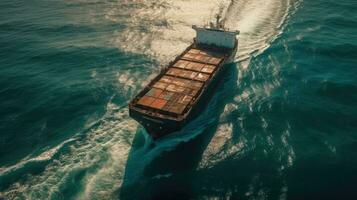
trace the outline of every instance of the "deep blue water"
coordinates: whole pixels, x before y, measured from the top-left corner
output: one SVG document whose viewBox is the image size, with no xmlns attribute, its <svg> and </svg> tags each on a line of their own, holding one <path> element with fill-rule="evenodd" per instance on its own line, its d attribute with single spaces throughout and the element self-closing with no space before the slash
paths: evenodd
<svg viewBox="0 0 357 200">
<path fill-rule="evenodd" d="M 153 142 L 143 128 L 128 116 L 127 103 L 166 63 L 191 43 L 194 32 L 189 28 L 193 24 L 204 24 L 219 6 L 215 1 L 180 1 L 160 0 L 122 1 L 2 0 L 0 4 L 0 199 L 353 199 L 357 198 L 357 40 L 357 2 L 352 0 L 332 1 L 242 0 L 224 1 L 226 23 L 229 28 L 241 30 L 239 49 L 235 63 L 229 65 L 228 73 L 205 111 L 181 131 Z"/>
</svg>

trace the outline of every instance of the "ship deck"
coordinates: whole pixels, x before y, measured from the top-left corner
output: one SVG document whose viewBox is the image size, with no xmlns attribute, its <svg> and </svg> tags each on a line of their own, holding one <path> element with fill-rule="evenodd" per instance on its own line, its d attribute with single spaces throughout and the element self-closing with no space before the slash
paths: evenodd
<svg viewBox="0 0 357 200">
<path fill-rule="evenodd" d="M 138 109 L 144 114 L 161 118 L 182 116 L 189 111 L 199 97 L 205 87 L 210 81 L 226 58 L 227 54 L 221 51 L 215 51 L 211 49 L 198 48 L 194 46 L 192 46 L 187 49 L 179 56 L 160 74 L 133 100 L 132 105 Z"/>
</svg>

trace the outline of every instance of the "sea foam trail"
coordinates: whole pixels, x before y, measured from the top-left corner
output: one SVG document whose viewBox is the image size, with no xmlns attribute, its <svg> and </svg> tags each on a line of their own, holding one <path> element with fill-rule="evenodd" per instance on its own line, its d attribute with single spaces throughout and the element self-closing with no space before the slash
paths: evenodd
<svg viewBox="0 0 357 200">
<path fill-rule="evenodd" d="M 267 48 L 268 48 L 270 44 L 282 31 L 282 26 L 288 15 L 290 7 L 290 0 L 258 0 L 254 1 L 240 0 L 232 0 L 225 17 L 226 26 L 230 28 L 238 28 L 240 31 L 240 42 L 238 48 L 239 50 L 237 56 L 238 60 L 246 59 L 253 55 L 259 54 Z"/>
<path fill-rule="evenodd" d="M 299 3 L 298 1 L 293 2 L 276 0 L 259 1 L 233 0 L 230 5 L 226 13 L 225 19 L 226 25 L 230 28 L 238 27 L 240 31 L 238 51 L 236 58 L 238 62 L 237 66 L 239 73 L 237 84 L 238 88 L 242 78 L 246 76 L 253 76 L 248 79 L 253 81 L 255 76 L 263 76 L 264 71 L 255 69 L 253 73 L 245 73 L 248 69 L 251 58 L 260 54 L 276 39 L 283 30 L 284 24 L 288 18 L 296 9 Z M 280 85 L 279 71 L 281 66 L 275 62 L 273 58 L 270 58 L 272 64 L 270 73 L 271 79 L 262 84 L 256 84 L 252 83 L 239 94 L 234 97 L 233 101 L 226 104 L 223 112 L 220 117 L 220 122 L 215 135 L 210 142 L 202 157 L 198 169 L 202 169 L 214 167 L 218 163 L 228 158 L 238 157 L 255 148 L 255 143 L 256 139 L 247 135 L 244 126 L 244 114 L 241 115 L 239 119 L 230 120 L 230 115 L 237 112 L 240 107 L 247 107 L 249 112 L 253 112 L 254 107 L 259 109 L 261 99 L 268 97 L 276 87 Z M 287 155 L 282 155 L 288 159 L 284 166 L 290 166 L 294 157 L 294 152 L 287 142 L 289 139 L 289 127 L 283 133 L 280 141 L 286 149 Z M 261 119 L 261 124 L 263 131 L 268 124 L 262 116 Z M 234 130 L 240 130 L 239 137 L 232 140 Z M 263 139 L 266 143 L 271 144 L 271 135 Z M 257 68 L 266 66 L 261 66 L 258 64 Z M 255 98 L 250 97 L 255 96 Z"/>
<path fill-rule="evenodd" d="M 226 11 L 225 20 L 226 26 L 232 29 L 238 27 L 241 32 L 239 38 L 239 45 L 238 52 L 236 56 L 237 61 L 246 60 L 237 65 L 239 73 L 237 84 L 238 86 L 240 83 L 245 71 L 249 65 L 251 57 L 261 54 L 278 36 L 283 30 L 284 22 L 288 19 L 289 13 L 291 14 L 296 5 L 292 6 L 290 1 L 272 0 L 265 1 L 261 0 L 253 1 L 237 0 L 233 0 Z M 217 131 L 204 153 L 198 169 L 213 167 L 217 163 L 230 157 L 239 156 L 255 146 L 255 143 L 248 143 L 248 141 L 256 141 L 247 139 L 242 123 L 243 119 L 236 122 L 230 122 L 228 118 L 233 113 L 237 111 L 239 104 L 243 103 L 248 105 L 249 110 L 253 110 L 253 106 L 258 106 L 259 99 L 251 99 L 247 98 L 253 93 L 259 96 L 269 95 L 275 87 L 280 84 L 279 77 L 273 76 L 273 79 L 263 85 L 257 85 L 253 84 L 234 98 L 235 103 L 228 103 L 225 108 L 220 118 L 221 123 L 218 127 Z M 238 123 L 238 126 L 241 131 L 241 135 L 238 139 L 232 140 L 234 127 L 232 123 Z M 272 74 L 278 74 L 279 68 L 279 64 L 275 64 Z M 262 126 L 264 127 L 265 123 L 263 118 Z M 287 155 L 292 158 L 293 153 Z M 269 140 L 269 136 L 265 139 Z"/>
<path fill-rule="evenodd" d="M 104 12 L 106 20 L 125 25 L 123 30 L 118 31 L 112 39 L 112 44 L 125 51 L 148 55 L 164 64 L 168 62 L 188 45 L 194 36 L 194 32 L 191 28 L 192 24 L 202 25 L 207 23 L 214 14 L 218 12 L 220 3 L 223 2 L 228 8 L 225 12 L 226 21 L 229 28 L 237 28 L 241 30 L 240 42 L 237 60 L 247 59 L 256 52 L 264 50 L 279 32 L 288 10 L 288 2 L 274 0 L 264 1 L 260 0 L 248 1 L 217 1 L 191 0 L 183 1 L 146 0 L 142 1 L 123 1 L 111 2 Z M 26 180 L 14 183 L 5 191 L 0 193 L 0 197 L 4 196 L 8 199 L 19 197 L 26 199 L 45 199 L 57 197 L 61 198 L 63 191 L 70 191 L 72 187 L 81 186 L 71 195 L 79 199 L 113 199 L 113 193 L 119 189 L 122 183 L 127 159 L 134 136 L 138 127 L 137 123 L 129 117 L 127 108 L 122 108 L 111 102 L 107 105 L 107 112 L 99 122 L 84 134 L 77 138 L 72 139 L 65 154 L 61 155 L 56 159 L 46 158 L 51 161 L 41 173 L 27 178 Z M 212 165 L 222 159 L 211 159 L 225 146 L 230 146 L 232 124 L 227 122 L 220 125 L 216 134 L 204 155 L 201 166 Z M 138 84 L 144 76 L 141 72 L 121 71 L 118 74 L 118 84 L 123 91 L 118 91 L 119 95 L 132 95 L 143 86 Z M 239 146 L 234 146 L 223 156 L 232 155 L 236 152 L 244 150 L 245 142 L 241 141 Z M 1 170 L 7 171 L 16 170 L 20 165 Z M 60 151 L 59 149 L 54 149 L 47 152 Z M 228 106 L 228 110 L 235 108 Z M 250 65 L 248 60 L 245 66 Z M 32 162 L 30 157 L 27 162 Z"/>
<path fill-rule="evenodd" d="M 113 43 L 117 45 L 121 49 L 132 52 L 149 55 L 158 60 L 164 65 L 171 60 L 191 43 L 195 33 L 191 27 L 195 24 L 200 25 L 207 24 L 212 16 L 219 11 L 219 5 L 223 2 L 227 5 L 229 2 L 228 0 L 222 1 L 216 0 L 211 1 L 197 0 L 178 1 L 166 0 L 153 1 L 147 1 L 119 2 L 108 11 L 107 19 L 117 22 L 124 22 L 128 26 L 122 31 L 118 32 L 117 37 L 113 39 Z M 124 4 L 126 9 L 122 15 L 119 16 L 115 13 L 122 12 Z M 122 18 L 123 15 L 130 17 L 126 19 Z"/>
<path fill-rule="evenodd" d="M 78 192 L 72 195 L 79 199 L 111 199 L 111 194 L 120 187 L 124 172 L 124 168 L 133 137 L 138 126 L 136 122 L 128 117 L 128 108 L 119 108 L 113 104 L 109 104 L 108 112 L 106 117 L 84 137 L 76 140 L 73 144 L 69 145 L 67 152 L 49 164 L 41 174 L 28 177 L 26 181 L 13 184 L 7 191 L 0 193 L 0 195 L 10 199 L 17 197 L 25 199 L 37 199 L 60 198 L 62 193 L 72 187 L 78 188 Z M 77 186 L 83 182 L 85 184 L 80 187 Z M 81 177 L 78 181 L 78 177 Z"/>
<path fill-rule="evenodd" d="M 113 193 L 121 186 L 124 174 L 124 169 L 133 138 L 139 125 L 134 120 L 129 117 L 127 105 L 121 107 L 110 101 L 107 106 L 105 115 L 97 122 L 90 126 L 85 127 L 83 133 L 78 134 L 57 146 L 47 150 L 38 156 L 26 158 L 17 164 L 1 169 L 1 177 L 13 174 L 23 173 L 29 165 L 43 165 L 44 170 L 40 173 L 35 175 L 26 175 L 26 179 L 21 179 L 11 185 L 6 191 L 0 192 L 0 197 L 7 199 L 42 199 L 63 198 L 62 194 L 66 191 L 75 189 L 74 193 L 66 197 L 74 197 L 77 199 L 113 199 Z M 143 76 L 142 72 L 132 73 L 128 70 L 117 73 L 117 83 L 116 87 L 121 88 L 117 95 L 130 96 L 133 91 L 137 91 L 146 81 L 141 82 L 137 81 L 138 76 Z"/>
<path fill-rule="evenodd" d="M 253 1 L 243 0 L 205 1 L 199 0 L 197 1 L 190 0 L 186 1 L 159 1 L 154 3 L 153 1 L 134 1 L 127 5 L 126 2 L 113 6 L 108 12 L 107 19 L 117 22 L 122 22 L 122 15 L 131 16 L 124 21 L 129 25 L 124 30 L 120 32 L 113 42 L 126 51 L 138 53 L 143 53 L 151 56 L 165 64 L 178 54 L 191 43 L 195 35 L 191 27 L 193 25 L 204 25 L 209 23 L 213 19 L 214 15 L 220 12 L 220 7 L 224 6 L 223 13 L 227 27 L 233 30 L 237 29 L 241 32 L 240 37 L 239 49 L 236 60 L 242 60 L 247 59 L 264 51 L 269 45 L 279 34 L 282 30 L 282 26 L 289 12 L 290 4 L 290 0 L 257 0 Z M 124 14 L 119 16 L 114 13 L 122 12 L 122 4 L 126 4 L 127 9 Z"/>
</svg>

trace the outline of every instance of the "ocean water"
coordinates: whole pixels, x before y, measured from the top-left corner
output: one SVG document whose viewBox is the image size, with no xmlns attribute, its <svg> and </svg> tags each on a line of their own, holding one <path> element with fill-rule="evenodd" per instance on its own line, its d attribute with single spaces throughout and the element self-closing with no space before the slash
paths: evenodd
<svg viewBox="0 0 357 200">
<path fill-rule="evenodd" d="M 94 0 L 27 0 L 1 0 L 0 5 L 0 199 L 251 199 L 357 199 L 357 40 L 357 2 L 353 0 L 332 1 L 328 0 L 121 0 L 104 1 Z M 166 64 L 191 43 L 194 34 L 191 24 L 203 25 L 220 11 L 221 4 L 224 8 L 222 13 L 229 28 L 240 30 L 238 52 L 223 81 L 204 112 L 180 131 L 154 142 L 139 124 L 129 117 L 127 104 L 159 71 Z"/>
</svg>

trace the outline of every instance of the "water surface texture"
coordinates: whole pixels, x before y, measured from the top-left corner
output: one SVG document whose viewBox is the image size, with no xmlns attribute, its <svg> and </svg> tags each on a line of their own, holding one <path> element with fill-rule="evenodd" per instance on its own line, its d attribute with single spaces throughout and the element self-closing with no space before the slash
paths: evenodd
<svg viewBox="0 0 357 200">
<path fill-rule="evenodd" d="M 1 0 L 0 5 L 0 199 L 251 199 L 357 199 L 357 51 L 357 4 L 355 0 L 210 0 L 115 0 L 109 1 L 85 0 Z M 180 131 L 153 142 L 141 126 L 129 117 L 127 104 L 164 66 L 190 44 L 194 35 L 191 25 L 203 25 L 221 11 L 228 28 L 240 30 L 238 52 L 224 79 L 204 112 Z"/>
</svg>

